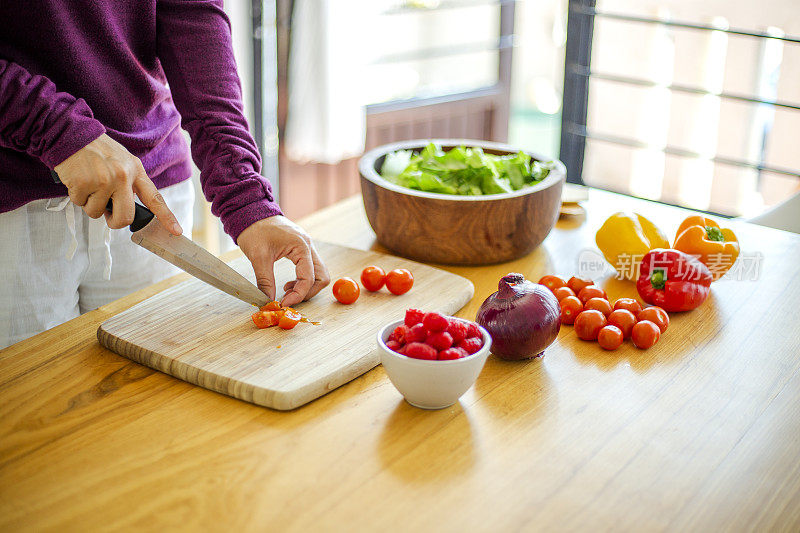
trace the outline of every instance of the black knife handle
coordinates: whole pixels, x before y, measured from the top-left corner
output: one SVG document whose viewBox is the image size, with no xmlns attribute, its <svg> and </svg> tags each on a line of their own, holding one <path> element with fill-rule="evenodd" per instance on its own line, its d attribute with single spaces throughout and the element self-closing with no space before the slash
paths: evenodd
<svg viewBox="0 0 800 533">
<path fill-rule="evenodd" d="M 154 218 L 154 214 L 146 207 L 134 201 L 135 210 L 133 222 L 130 224 L 129 228 L 131 232 L 135 232 L 145 227 Z M 109 199 L 106 209 L 112 212 L 112 200 Z"/>
<path fill-rule="evenodd" d="M 154 218 L 154 214 L 146 207 L 134 201 L 135 208 L 134 219 L 129 228 L 132 233 L 143 228 Z M 62 183 L 58 175 L 54 170 L 50 170 L 51 175 L 55 183 Z M 106 208 L 109 212 L 113 212 L 113 207 L 112 200 L 109 198 Z"/>
</svg>

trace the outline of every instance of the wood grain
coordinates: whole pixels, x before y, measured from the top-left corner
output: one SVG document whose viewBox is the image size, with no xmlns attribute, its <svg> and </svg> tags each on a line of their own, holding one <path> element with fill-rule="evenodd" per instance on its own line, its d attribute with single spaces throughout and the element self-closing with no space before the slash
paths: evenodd
<svg viewBox="0 0 800 533">
<path fill-rule="evenodd" d="M 730 221 L 742 244 L 742 255 L 764 254 L 758 279 L 715 282 L 709 301 L 693 312 L 673 315 L 669 328 L 654 348 L 640 352 L 628 344 L 611 354 L 578 339 L 568 326 L 540 360 L 513 364 L 490 356 L 475 386 L 453 407 L 430 413 L 406 405 L 380 366 L 300 409 L 287 413 L 266 409 L 197 387 L 127 360 L 101 347 L 94 336 L 99 323 L 175 283 L 175 279 L 125 298 L 0 352 L 0 531 L 194 530 L 215 531 L 564 531 L 800 531 L 800 319 L 795 309 L 800 296 L 800 236 Z M 675 208 L 591 190 L 584 217 L 562 218 L 539 249 L 512 263 L 479 267 L 445 267 L 474 281 L 477 293 L 458 316 L 471 317 L 504 273 L 518 270 L 534 280 L 546 273 L 574 273 L 579 251 L 594 248 L 593 234 L 608 214 L 624 209 L 640 211 L 671 235 L 687 212 Z M 314 238 L 381 252 L 357 197 L 304 220 Z M 600 280 L 612 297 L 636 295 L 630 283 Z"/>
<path fill-rule="evenodd" d="M 474 287 L 468 279 L 428 266 L 387 255 L 318 242 L 317 251 L 335 277 L 348 275 L 356 279 L 366 265 L 379 265 L 387 271 L 396 268 L 409 268 L 415 275 L 414 289 L 401 296 L 394 296 L 385 289 L 374 293 L 364 290 L 356 304 L 347 306 L 338 303 L 329 293 L 297 306 L 298 310 L 320 325 L 300 324 L 289 332 L 276 327 L 258 330 L 249 318 L 254 308 L 198 280 L 186 281 L 144 301 L 102 323 L 97 333 L 100 343 L 118 354 L 191 383 L 256 404 L 282 410 L 295 409 L 331 391 L 380 364 L 374 336 L 387 323 L 402 319 L 406 309 L 413 307 L 453 314 L 471 299 Z M 276 286 L 280 287 L 293 278 L 294 265 L 284 259 L 275 266 Z M 253 281 L 252 267 L 244 257 L 230 265 Z"/>
<path fill-rule="evenodd" d="M 408 141 L 388 145 L 365 154 L 359 164 L 363 201 L 368 220 L 380 243 L 396 254 L 425 262 L 459 265 L 480 265 L 506 262 L 528 254 L 541 244 L 556 222 L 561 201 L 561 193 L 565 178 L 564 166 L 559 162 L 547 178 L 533 187 L 510 194 L 482 196 L 465 196 L 432 194 L 396 186 L 382 179 L 376 171 L 381 166 L 385 154 L 401 149 L 416 149 L 424 147 L 428 141 Z M 445 151 L 457 145 L 481 146 L 486 153 L 506 154 L 515 150 L 500 144 L 469 140 L 455 141 L 437 140 Z M 541 161 L 541 156 L 531 155 Z"/>
</svg>

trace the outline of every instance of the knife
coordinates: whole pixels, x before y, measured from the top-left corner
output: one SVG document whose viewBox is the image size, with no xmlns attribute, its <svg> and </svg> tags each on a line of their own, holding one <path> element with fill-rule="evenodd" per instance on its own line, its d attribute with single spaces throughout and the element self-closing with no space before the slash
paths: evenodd
<svg viewBox="0 0 800 533">
<path fill-rule="evenodd" d="M 182 235 L 176 236 L 168 232 L 158 221 L 150 209 L 134 201 L 135 207 L 134 219 L 130 227 L 132 241 L 193 276 L 241 300 L 258 307 L 265 305 L 269 300 L 265 294 L 242 275 L 196 243 Z M 51 174 L 56 184 L 61 182 L 56 172 L 51 170 Z M 107 205 L 107 211 L 112 211 L 113 206 L 110 198 Z"/>
</svg>

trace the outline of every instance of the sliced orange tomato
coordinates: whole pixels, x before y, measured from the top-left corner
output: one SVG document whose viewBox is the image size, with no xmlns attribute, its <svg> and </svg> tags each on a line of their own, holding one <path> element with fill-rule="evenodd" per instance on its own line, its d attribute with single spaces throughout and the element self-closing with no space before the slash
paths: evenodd
<svg viewBox="0 0 800 533">
<path fill-rule="evenodd" d="M 271 301 L 260 308 L 262 312 L 263 311 L 280 311 L 283 309 L 279 302 L 275 301 Z"/>
<path fill-rule="evenodd" d="M 298 312 L 293 310 L 290 308 L 286 308 L 283 314 L 280 318 L 278 324 L 279 327 L 286 330 L 294 328 L 301 320 L 303 318 Z"/>
<path fill-rule="evenodd" d="M 252 319 L 255 325 L 260 329 L 262 329 L 278 325 L 280 318 L 279 314 L 274 311 L 263 311 L 259 310 L 252 314 Z"/>
<path fill-rule="evenodd" d="M 278 326 L 284 329 L 292 329 L 297 323 L 303 322 L 315 325 L 321 324 L 319 322 L 311 321 L 300 312 L 290 307 L 282 307 L 278 301 L 272 301 L 261 307 L 260 310 L 252 314 L 252 320 L 258 328 L 262 329 L 274 326 Z"/>
</svg>

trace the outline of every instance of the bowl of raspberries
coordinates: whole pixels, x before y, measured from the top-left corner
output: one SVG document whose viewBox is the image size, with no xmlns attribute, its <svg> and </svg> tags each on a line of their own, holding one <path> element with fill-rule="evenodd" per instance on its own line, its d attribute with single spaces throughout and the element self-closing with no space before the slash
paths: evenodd
<svg viewBox="0 0 800 533">
<path fill-rule="evenodd" d="M 474 383 L 481 371 L 488 356 L 491 343 L 491 338 L 486 330 L 475 323 L 464 319 L 446 316 L 435 312 L 426 312 L 416 309 L 408 309 L 403 320 L 390 323 L 378 333 L 377 342 L 381 362 L 391 382 L 411 405 L 426 409 L 440 409 L 454 404 Z"/>
</svg>

